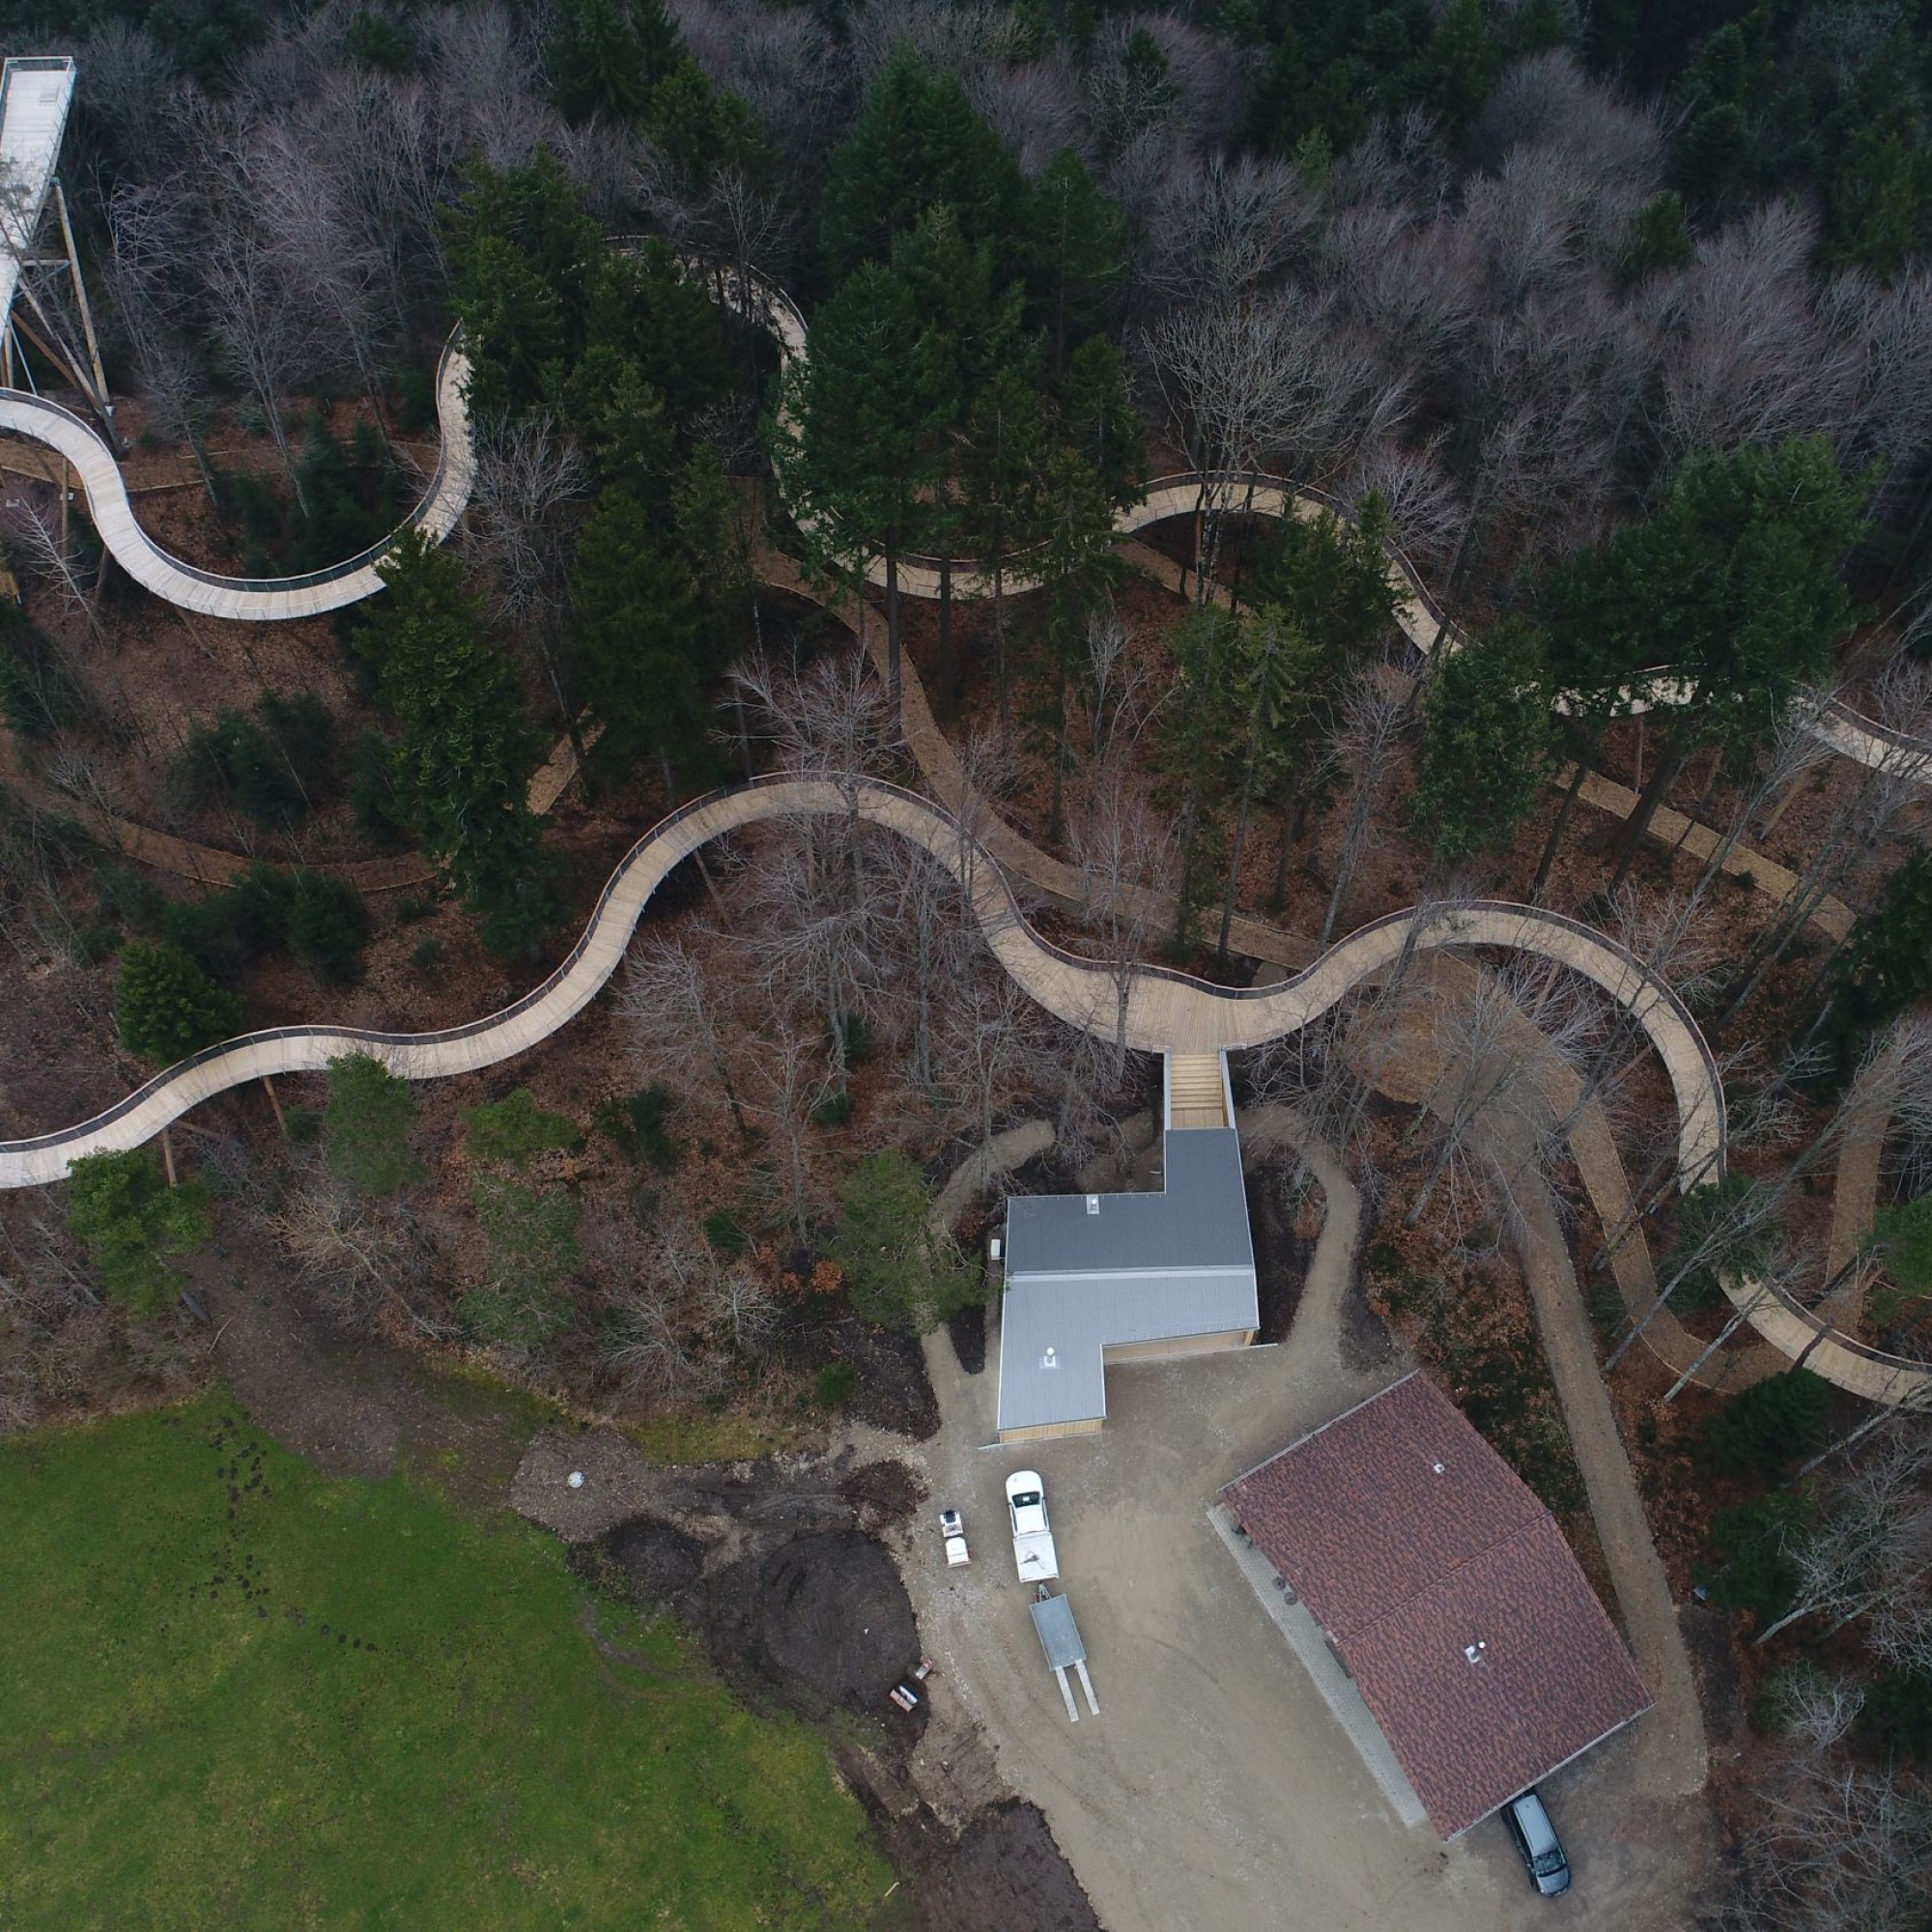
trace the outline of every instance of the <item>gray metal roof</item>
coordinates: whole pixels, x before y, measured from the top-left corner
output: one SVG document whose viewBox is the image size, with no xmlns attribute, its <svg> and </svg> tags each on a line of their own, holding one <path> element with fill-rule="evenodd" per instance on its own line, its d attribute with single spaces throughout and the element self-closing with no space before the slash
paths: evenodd
<svg viewBox="0 0 1932 1932">
<path fill-rule="evenodd" d="M 1108 1347 L 1186 1338 L 1258 1326 L 1258 1295 L 1236 1132 L 1232 1129 L 1181 1129 L 1165 1135 L 1165 1189 L 1159 1193 L 1015 1198 L 1009 1202 L 1007 1283 L 1002 1314 L 997 1427 L 1002 1431 L 1100 1419 L 1105 1416 L 1104 1351 Z"/>
<path fill-rule="evenodd" d="M 1164 1138 L 1165 1186 L 1161 1192 L 1016 1197 L 1009 1202 L 1007 1262 L 1008 1283 L 1024 1276 L 1171 1271 L 1178 1268 L 1252 1267 L 1253 1262 L 1236 1131 L 1225 1128 L 1170 1131 Z"/>
<path fill-rule="evenodd" d="M 1105 1418 L 1104 1351 L 1108 1346 L 1186 1338 L 1258 1326 L 1256 1273 L 1250 1268 L 1112 1277 L 1035 1277 L 1016 1285 L 1009 1280 L 1003 1304 L 997 1428 L 1003 1430 Z"/>
<path fill-rule="evenodd" d="M 1068 1668 L 1085 1659 L 1087 1654 L 1073 1618 L 1068 1599 L 1063 1595 L 1035 1601 L 1031 1606 L 1033 1619 L 1049 1666 L 1056 1669 Z"/>
</svg>

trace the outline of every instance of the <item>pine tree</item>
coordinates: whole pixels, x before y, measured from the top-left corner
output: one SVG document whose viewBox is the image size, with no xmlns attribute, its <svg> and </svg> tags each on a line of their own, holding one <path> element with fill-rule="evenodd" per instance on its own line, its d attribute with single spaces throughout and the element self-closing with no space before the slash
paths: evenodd
<svg viewBox="0 0 1932 1932">
<path fill-rule="evenodd" d="M 1037 183 L 1031 203 L 1027 257 L 1027 277 L 1034 316 L 1044 331 L 1054 374 L 1063 372 L 1074 344 L 1102 333 L 1112 320 L 1125 273 L 1123 222 L 1120 208 L 1100 191 L 1087 168 L 1071 149 L 1057 154 Z"/>
<path fill-rule="evenodd" d="M 485 941 L 509 952 L 528 950 L 546 902 L 536 888 L 538 832 L 524 800 L 541 746 L 527 721 L 512 663 L 486 641 L 478 606 L 467 591 L 457 556 L 413 531 L 405 536 L 379 568 L 389 594 L 374 602 L 355 635 L 355 646 L 375 671 L 381 696 L 404 728 L 393 754 L 396 788 L 423 852 L 446 870 L 467 903 L 499 923 Z"/>
<path fill-rule="evenodd" d="M 1027 185 L 1014 158 L 975 112 L 956 76 L 932 74 L 911 50 L 901 48 L 874 80 L 855 123 L 833 155 L 821 204 L 820 249 L 829 277 L 839 282 L 865 262 L 889 262 L 895 242 L 935 205 L 950 205 L 969 244 L 991 243 L 1001 259 L 1012 259 L 1027 207 Z"/>
<path fill-rule="evenodd" d="M 969 1284 L 949 1245 L 929 1231 L 930 1191 L 917 1166 L 895 1148 L 862 1159 L 839 1190 L 840 1220 L 833 1253 L 841 1266 L 853 1311 L 866 1321 L 925 1334 L 969 1298 Z"/>
<path fill-rule="evenodd" d="M 1051 414 L 1045 400 L 1017 370 L 1005 370 L 990 381 L 972 406 L 957 458 L 956 529 L 961 546 L 977 559 L 981 574 L 991 579 L 998 704 L 1002 729 L 1010 729 L 1010 689 L 1006 578 L 1015 556 L 1038 541 L 1041 531 L 1039 489 L 1052 438 Z"/>
<path fill-rule="evenodd" d="M 240 1028 L 243 1005 L 239 997 L 220 988 L 184 950 L 174 944 L 132 940 L 122 949 L 116 993 L 117 1027 L 124 1046 L 139 1057 L 163 1067 L 233 1036 Z"/>
<path fill-rule="evenodd" d="M 552 98 L 567 120 L 578 125 L 595 116 L 632 124 L 641 118 L 655 86 L 670 71 L 682 50 L 681 38 L 658 0 L 558 0 L 545 52 Z"/>
<path fill-rule="evenodd" d="M 1501 847 L 1530 810 L 1548 776 L 1552 747 L 1547 650 L 1543 634 L 1521 619 L 1508 617 L 1458 651 L 1437 656 L 1423 692 L 1424 744 L 1410 813 L 1418 835 L 1431 839 L 1437 866 L 1452 866 L 1477 853 Z"/>
<path fill-rule="evenodd" d="M 67 1186 L 67 1213 L 70 1230 L 88 1251 L 101 1284 L 111 1297 L 138 1320 L 163 1313 L 179 1292 L 183 1278 L 167 1261 L 204 1245 L 213 1236 L 213 1222 L 206 1185 L 192 1181 L 171 1189 L 151 1148 L 83 1156 L 71 1162 Z"/>
<path fill-rule="evenodd" d="M 1620 881 L 1683 763 L 1699 744 L 1716 741 L 1738 753 L 1762 743 L 1775 731 L 1799 690 L 1825 675 L 1855 612 L 1839 565 L 1861 530 L 1860 486 L 1841 475 L 1829 444 L 1820 439 L 1691 456 L 1652 516 L 1570 559 L 1555 573 L 1546 598 L 1557 681 L 1566 688 L 1610 693 L 1663 668 L 1688 687 L 1689 700 L 1672 708 L 1660 752 L 1636 809 L 1625 825 L 1615 882 Z"/>
<path fill-rule="evenodd" d="M 329 1061 L 327 1074 L 329 1097 L 324 1121 L 329 1169 L 359 1191 L 371 1195 L 391 1195 L 427 1178 L 427 1168 L 409 1145 L 416 1109 L 412 1086 L 369 1055 L 353 1054 Z"/>
<path fill-rule="evenodd" d="M 622 490 L 606 489 L 580 535 L 570 577 L 570 635 L 575 650 L 577 688 L 603 728 L 592 757 L 600 770 L 613 774 L 661 759 L 682 764 L 688 753 L 702 751 L 711 724 L 707 686 L 720 668 L 715 640 L 697 601 L 687 563 L 662 541 L 642 506 Z"/>
<path fill-rule="evenodd" d="M 958 400 L 948 367 L 923 326 L 912 293 L 884 267 L 870 263 L 859 269 L 813 319 L 811 357 L 788 377 L 785 407 L 774 430 L 774 456 L 790 498 L 810 520 L 809 533 L 823 561 L 855 571 L 876 551 L 886 564 L 890 673 L 896 702 L 901 630 L 897 578 L 898 558 L 917 547 L 928 526 L 930 488 L 943 469 L 943 434 L 957 415 Z"/>
</svg>

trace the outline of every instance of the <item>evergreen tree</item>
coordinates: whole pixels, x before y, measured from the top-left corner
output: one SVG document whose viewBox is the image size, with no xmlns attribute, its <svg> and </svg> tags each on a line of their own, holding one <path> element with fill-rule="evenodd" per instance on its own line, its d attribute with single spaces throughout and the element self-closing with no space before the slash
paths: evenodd
<svg viewBox="0 0 1932 1932">
<path fill-rule="evenodd" d="M 1370 495 L 1353 523 L 1333 515 L 1278 519 L 1258 543 L 1244 589 L 1255 601 L 1277 606 L 1321 646 L 1331 682 L 1352 668 L 1363 653 L 1388 637 L 1395 624 L 1395 597 L 1384 545 L 1388 535 L 1387 516 L 1378 497 Z"/>
<path fill-rule="evenodd" d="M 827 272 L 838 283 L 865 262 L 887 263 L 897 237 L 912 230 L 928 209 L 943 203 L 953 210 L 969 244 L 990 243 L 1002 259 L 1010 259 L 1026 213 L 1027 186 L 1016 161 L 973 109 L 956 76 L 932 74 L 909 48 L 900 48 L 871 84 L 859 115 L 833 156 L 821 204 L 820 247 Z"/>
<path fill-rule="evenodd" d="M 1932 208 L 1932 156 L 1922 111 L 1922 66 L 1907 34 L 1895 33 L 1886 54 L 1869 62 L 1828 125 L 1826 196 L 1832 235 L 1829 256 L 1834 263 L 1865 269 L 1883 279 L 1891 279 L 1922 247 Z"/>
<path fill-rule="evenodd" d="M 1481 110 L 1501 63 L 1503 49 L 1491 33 L 1482 0 L 1452 0 L 1435 27 L 1421 60 L 1420 94 L 1450 129 L 1463 128 Z"/>
<path fill-rule="evenodd" d="M 1110 508 L 1119 511 L 1140 499 L 1147 472 L 1146 445 L 1140 414 L 1131 397 L 1124 359 L 1118 346 L 1106 336 L 1095 334 L 1082 342 L 1068 360 L 1058 388 L 1065 438 L 1090 467 Z"/>
<path fill-rule="evenodd" d="M 353 1054 L 330 1060 L 327 1070 L 328 1099 L 324 1121 L 329 1169 L 364 1195 L 391 1195 L 427 1178 L 427 1168 L 409 1145 L 416 1108 L 411 1085 L 369 1055 Z"/>
<path fill-rule="evenodd" d="M 1100 336 L 1112 320 L 1125 274 L 1123 220 L 1119 207 L 1101 192 L 1076 153 L 1066 148 L 1054 157 L 1036 185 L 1030 211 L 1027 257 L 1027 279 L 1033 314 L 1044 332 L 1054 374 L 1064 371 L 1072 346 L 1092 336 Z"/>
<path fill-rule="evenodd" d="M 1887 880 L 1877 905 L 1856 927 L 1833 966 L 1826 1006 L 1816 1029 L 1830 1047 L 1835 1068 L 1848 1069 L 1865 1040 L 1920 999 L 1932 993 L 1932 850 L 1914 852 Z"/>
<path fill-rule="evenodd" d="M 213 1236 L 213 1222 L 206 1186 L 196 1181 L 170 1188 L 151 1147 L 83 1156 L 71 1162 L 67 1184 L 68 1227 L 88 1251 L 104 1291 L 131 1316 L 143 1320 L 163 1313 L 180 1290 L 182 1277 L 167 1260 L 204 1245 Z"/>
<path fill-rule="evenodd" d="M 495 1175 L 480 1177 L 472 1187 L 471 1206 L 488 1243 L 488 1275 L 482 1285 L 461 1296 L 460 1309 L 466 1327 L 480 1340 L 517 1348 L 533 1347 L 566 1325 L 571 1309 L 562 1285 L 582 1259 L 577 1237 L 578 1205 L 560 1188 L 538 1188 Z"/>
<path fill-rule="evenodd" d="M 1052 441 L 1051 414 L 1045 400 L 1017 369 L 996 373 L 973 404 L 957 454 L 955 529 L 959 541 L 991 582 L 999 715 L 1003 728 L 1010 729 L 1010 691 L 1006 580 L 1014 558 L 1040 539 L 1042 516 L 1039 488 Z"/>
<path fill-rule="evenodd" d="M 289 949 L 298 962 L 325 986 L 344 986 L 356 983 L 363 977 L 363 950 L 370 934 L 371 923 L 367 905 L 351 883 L 309 868 L 301 868 L 291 879 L 283 929 Z"/>
<path fill-rule="evenodd" d="M 604 729 L 592 756 L 599 770 L 613 774 L 658 759 L 681 764 L 690 753 L 701 753 L 711 724 L 707 687 L 722 666 L 715 637 L 700 609 L 686 562 L 660 539 L 642 506 L 622 490 L 606 489 L 580 535 L 570 577 L 570 635 L 574 645 L 577 688 Z"/>
<path fill-rule="evenodd" d="M 755 115 L 740 95 L 714 87 L 695 60 L 682 59 L 655 87 L 650 98 L 649 124 L 651 136 L 660 153 L 671 163 L 683 191 L 694 200 L 701 199 L 708 185 L 721 171 L 729 170 L 756 188 L 769 189 L 777 184 L 778 158 Z"/>
<path fill-rule="evenodd" d="M 893 247 L 892 277 L 905 291 L 925 336 L 926 353 L 943 372 L 950 391 L 967 405 L 995 372 L 1022 361 L 1021 326 L 1024 293 L 1020 284 L 999 275 L 991 242 L 967 241 L 954 209 L 943 203 L 925 212 Z"/>
<path fill-rule="evenodd" d="M 1184 951 L 1198 937 L 1198 921 L 1212 893 L 1210 853 L 1220 798 L 1216 780 L 1231 728 L 1233 675 L 1236 642 L 1235 619 L 1229 612 L 1213 605 L 1190 607 L 1173 639 L 1177 680 L 1166 708 L 1161 745 L 1166 761 L 1177 777 L 1179 790 L 1177 837 L 1179 882 L 1173 943 L 1177 952 Z"/>
<path fill-rule="evenodd" d="M 531 161 L 500 172 L 477 162 L 469 171 L 461 202 L 449 218 L 448 254 L 452 301 L 466 327 L 466 348 L 472 364 L 471 407 L 479 412 L 527 410 L 538 401 L 541 370 L 556 357 L 574 358 L 583 348 L 593 280 L 607 254 L 599 225 L 585 211 L 581 193 L 553 156 L 541 149 Z"/>
<path fill-rule="evenodd" d="M 1825 1440 L 1830 1414 L 1831 1385 L 1812 1372 L 1800 1366 L 1764 1379 L 1731 1397 L 1705 1427 L 1705 1445 L 1713 1464 L 1724 1475 L 1776 1477 L 1794 1462 L 1820 1446 Z"/>
<path fill-rule="evenodd" d="M 822 560 L 855 571 L 871 553 L 882 553 L 886 564 L 891 678 L 896 702 L 900 625 L 897 569 L 899 557 L 917 547 L 930 525 L 929 491 L 943 469 L 943 434 L 956 416 L 958 399 L 945 362 L 926 333 L 910 290 L 884 268 L 870 263 L 859 269 L 814 318 L 810 357 L 787 378 L 784 406 L 774 431 L 774 456 L 791 499 L 811 522 L 808 533 Z"/>
<path fill-rule="evenodd" d="M 1037 509 L 1039 540 L 1028 555 L 1043 585 L 1042 627 L 1051 668 L 1056 748 L 1048 838 L 1057 841 L 1063 835 L 1065 780 L 1068 763 L 1072 684 L 1084 668 L 1089 621 L 1100 608 L 1122 566 L 1114 548 L 1112 507 L 1101 480 L 1080 451 L 1062 441 L 1048 445 L 1033 495 Z"/>
<path fill-rule="evenodd" d="M 682 51 L 681 39 L 659 0 L 557 0 L 545 50 L 552 99 L 573 126 L 596 116 L 631 124 L 640 119 L 656 86 L 671 70 Z"/>
<path fill-rule="evenodd" d="M 243 1010 L 241 998 L 220 988 L 184 950 L 174 944 L 132 940 L 122 949 L 116 994 L 116 1024 L 124 1046 L 139 1057 L 163 1067 L 237 1034 Z"/>
<path fill-rule="evenodd" d="M 1716 740 L 1734 752 L 1747 751 L 1775 732 L 1798 690 L 1825 675 L 1855 612 L 1839 565 L 1861 533 L 1861 487 L 1841 474 L 1824 440 L 1791 440 L 1777 445 L 1695 454 L 1685 463 L 1654 514 L 1592 550 L 1576 554 L 1554 574 L 1547 599 L 1556 677 L 1562 687 L 1611 693 L 1663 668 L 1689 687 L 1689 701 L 1673 707 L 1645 792 L 1624 829 L 1618 881 L 1688 755 L 1700 744 Z"/>
<path fill-rule="evenodd" d="M 473 1162 L 506 1165 L 521 1170 L 542 1153 L 571 1150 L 581 1145 L 584 1135 L 573 1120 L 541 1108 L 528 1088 L 521 1086 L 500 1101 L 484 1103 L 462 1110 L 468 1152 Z"/>
<path fill-rule="evenodd" d="M 1326 673 L 1324 648 L 1283 608 L 1269 604 L 1239 617 L 1233 632 L 1227 694 L 1236 727 L 1224 753 L 1234 819 L 1227 878 L 1217 950 L 1224 962 L 1228 955 L 1241 868 L 1255 810 L 1265 798 L 1277 794 L 1304 758 L 1309 724 L 1318 714 Z"/>
<path fill-rule="evenodd" d="M 719 308 L 701 282 L 692 278 L 663 243 L 652 241 L 637 250 L 605 251 L 589 277 L 584 342 L 585 350 L 611 349 L 649 387 L 663 397 L 671 418 L 686 435 L 731 392 L 732 378 Z"/>
<path fill-rule="evenodd" d="M 486 916 L 486 941 L 505 951 L 524 950 L 554 911 L 537 886 L 538 829 L 524 801 L 540 746 L 526 720 L 514 669 L 484 637 L 479 608 L 464 587 L 460 563 L 452 552 L 432 546 L 420 532 L 409 532 L 379 567 L 389 595 L 374 601 L 354 636 L 355 646 L 375 671 L 381 695 L 403 727 L 393 754 L 396 787 L 423 852 L 447 872 L 467 903 Z"/>
<path fill-rule="evenodd" d="M 1452 866 L 1479 852 L 1503 846 L 1532 807 L 1550 771 L 1552 738 L 1547 650 L 1543 634 L 1521 619 L 1505 619 L 1460 650 L 1438 654 L 1429 672 L 1423 698 L 1424 745 L 1410 811 L 1417 834 L 1431 840 L 1437 866 Z"/>
<path fill-rule="evenodd" d="M 840 1220 L 833 1253 L 842 1268 L 851 1305 L 862 1320 L 923 1335 L 970 1298 L 970 1285 L 950 1245 L 930 1231 L 931 1193 L 916 1164 L 895 1148 L 862 1159 L 839 1190 Z"/>
<path fill-rule="evenodd" d="M 1633 287 L 1653 274 L 1687 268 L 1695 258 L 1695 248 L 1686 226 L 1682 200 L 1674 190 L 1666 190 L 1645 205 L 1633 219 L 1618 268 L 1625 282 Z"/>
</svg>

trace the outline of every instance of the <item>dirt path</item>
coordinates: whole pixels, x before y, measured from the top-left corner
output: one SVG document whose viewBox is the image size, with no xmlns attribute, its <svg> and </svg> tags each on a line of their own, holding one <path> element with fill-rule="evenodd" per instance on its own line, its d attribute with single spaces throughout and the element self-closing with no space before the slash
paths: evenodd
<svg viewBox="0 0 1932 1932">
<path fill-rule="evenodd" d="M 1470 1138 L 1495 1174 L 1508 1208 L 1548 1365 L 1617 1597 L 1627 1640 L 1657 1707 L 1636 1726 L 1649 1789 L 1685 1796 L 1701 1790 L 1708 1776 L 1708 1751 L 1692 1671 L 1667 1577 L 1656 1548 L 1598 1361 L 1590 1322 L 1551 1193 L 1537 1168 L 1527 1118 L 1498 1095 L 1483 1108 Z M 1452 1100 L 1444 1085 L 1448 1067 L 1429 1022 L 1438 1004 L 1431 1001 L 1401 1032 L 1395 1049 L 1378 1070 L 1378 1083 L 1392 1098 L 1441 1109 Z M 1443 998 L 1465 997 L 1470 987 L 1466 971 L 1438 975 Z"/>
<path fill-rule="evenodd" d="M 1592 1332 L 1551 1195 L 1539 1177 L 1520 1174 L 1512 1183 L 1520 1255 L 1547 1361 L 1623 1615 L 1625 1635 L 1657 1706 L 1637 1726 L 1647 1786 L 1656 1791 L 1688 1796 L 1703 1789 L 1708 1774 L 1708 1751 L 1693 1676 L 1665 1571 L 1656 1548 L 1597 1359 Z M 1492 1156 L 1515 1161 L 1518 1151 L 1495 1146 Z"/>
</svg>

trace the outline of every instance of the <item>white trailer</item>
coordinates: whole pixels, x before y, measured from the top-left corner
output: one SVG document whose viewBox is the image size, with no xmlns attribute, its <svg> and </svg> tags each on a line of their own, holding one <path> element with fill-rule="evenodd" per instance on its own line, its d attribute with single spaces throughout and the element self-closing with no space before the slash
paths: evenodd
<svg viewBox="0 0 1932 1932">
<path fill-rule="evenodd" d="M 1017 1573 L 1022 1582 L 1037 1583 L 1059 1577 L 1057 1556 L 1044 1500 L 1042 1480 L 1037 1471 L 1021 1470 L 1007 1477 L 1006 1489 Z"/>
<path fill-rule="evenodd" d="M 1041 1584 L 1032 1608 L 1033 1619 L 1047 1662 L 1059 1685 L 1070 1721 L 1078 1722 L 1079 1715 L 1066 1674 L 1069 1668 L 1077 1673 L 1091 1714 L 1097 1719 L 1099 1712 L 1086 1661 L 1087 1653 L 1065 1596 L 1054 1597 Z"/>
</svg>

